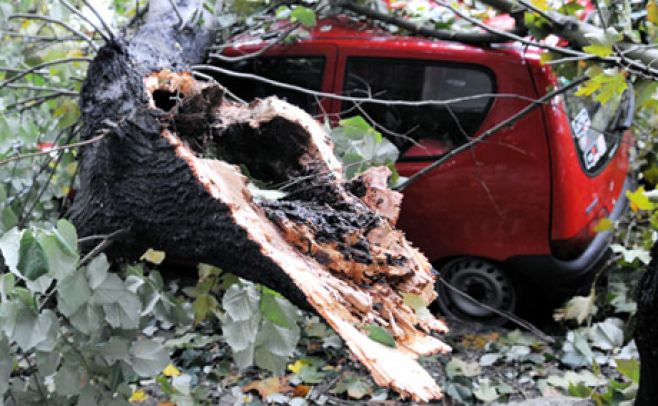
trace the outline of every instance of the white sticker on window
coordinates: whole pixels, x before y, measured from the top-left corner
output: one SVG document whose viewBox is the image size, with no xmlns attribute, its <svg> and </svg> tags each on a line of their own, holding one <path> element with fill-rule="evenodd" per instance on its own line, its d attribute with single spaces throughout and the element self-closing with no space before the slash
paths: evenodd
<svg viewBox="0 0 658 406">
<path fill-rule="evenodd" d="M 582 108 L 576 117 L 572 120 L 571 124 L 573 132 L 575 138 L 579 139 L 586 134 L 591 125 L 591 120 L 587 111 L 586 108 Z"/>
<path fill-rule="evenodd" d="M 607 149 L 605 138 L 602 134 L 599 134 L 596 140 L 584 154 L 584 158 L 587 169 L 594 167 L 604 155 Z"/>
</svg>

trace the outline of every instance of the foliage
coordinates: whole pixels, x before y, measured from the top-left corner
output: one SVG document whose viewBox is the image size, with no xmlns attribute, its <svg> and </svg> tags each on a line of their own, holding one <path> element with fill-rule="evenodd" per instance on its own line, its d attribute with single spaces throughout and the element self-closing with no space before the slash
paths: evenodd
<svg viewBox="0 0 658 406">
<path fill-rule="evenodd" d="M 170 362 L 169 353 L 161 340 L 142 337 L 140 330 L 148 326 L 163 323 L 184 325 L 191 323 L 191 307 L 164 290 L 163 280 L 158 272 L 138 265 L 126 268 L 121 276 L 110 271 L 110 265 L 104 255 L 80 259 L 76 232 L 73 225 L 61 219 L 54 228 L 11 229 L 2 236 L 0 247 L 9 271 L 0 275 L 0 344 L 4 350 L 0 353 L 0 373 L 3 377 L 2 394 L 19 404 L 68 404 L 74 401 L 83 404 L 124 404 L 132 392 L 127 383 L 142 377 L 152 377 L 163 371 Z"/>
</svg>

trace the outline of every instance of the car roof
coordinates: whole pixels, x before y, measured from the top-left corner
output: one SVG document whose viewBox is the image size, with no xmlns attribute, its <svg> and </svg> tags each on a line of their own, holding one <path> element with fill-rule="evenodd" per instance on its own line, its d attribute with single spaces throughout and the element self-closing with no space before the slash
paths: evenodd
<svg viewBox="0 0 658 406">
<path fill-rule="evenodd" d="M 475 45 L 454 41 L 443 40 L 419 36 L 399 35 L 387 31 L 380 26 L 363 19 L 356 19 L 342 14 L 332 17 L 319 20 L 316 25 L 308 30 L 308 35 L 303 36 L 294 44 L 307 44 L 317 42 L 368 41 L 374 41 L 378 43 L 390 43 L 392 47 L 402 46 L 406 43 L 413 43 L 433 48 L 453 49 L 462 51 L 469 50 L 480 53 L 484 51 L 495 52 L 500 52 L 523 59 L 526 49 L 519 44 L 511 42 L 507 43 Z M 257 48 L 262 46 L 266 43 L 258 37 L 248 35 L 239 35 L 228 41 L 235 43 L 234 49 L 241 48 L 245 45 L 249 48 L 253 46 Z M 284 32 L 291 27 L 287 21 L 273 24 L 271 39 L 276 32 Z M 231 46 L 225 50 L 230 54 Z"/>
</svg>

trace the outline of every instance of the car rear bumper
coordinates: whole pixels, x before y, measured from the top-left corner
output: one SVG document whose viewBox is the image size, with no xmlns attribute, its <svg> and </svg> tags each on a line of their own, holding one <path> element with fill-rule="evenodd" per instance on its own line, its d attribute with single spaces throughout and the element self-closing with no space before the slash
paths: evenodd
<svg viewBox="0 0 658 406">
<path fill-rule="evenodd" d="M 612 238 L 612 230 L 598 233 L 581 255 L 571 260 L 562 260 L 552 255 L 532 256 L 521 256 L 513 257 L 505 261 L 511 269 L 521 277 L 533 283 L 561 291 L 566 294 L 571 293 L 598 270 L 609 253 L 608 248 Z M 613 222 L 619 219 L 628 208 L 628 200 L 625 193 L 631 188 L 632 180 L 628 177 L 623 186 L 614 208 L 609 217 Z"/>
</svg>

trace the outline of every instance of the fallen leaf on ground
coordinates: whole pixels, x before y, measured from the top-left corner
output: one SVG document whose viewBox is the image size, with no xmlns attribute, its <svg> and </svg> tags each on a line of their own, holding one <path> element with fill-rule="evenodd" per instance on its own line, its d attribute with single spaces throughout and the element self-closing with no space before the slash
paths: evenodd
<svg viewBox="0 0 658 406">
<path fill-rule="evenodd" d="M 242 387 L 242 391 L 246 393 L 250 391 L 256 391 L 264 401 L 270 396 L 279 393 L 285 393 L 295 390 L 290 386 L 288 384 L 288 377 L 272 377 L 266 379 L 254 381 Z"/>
</svg>

